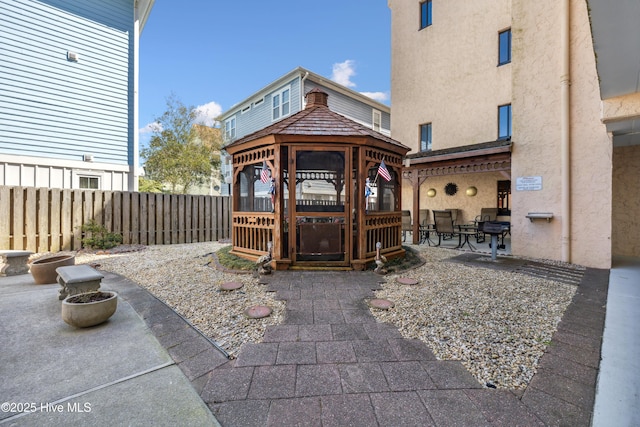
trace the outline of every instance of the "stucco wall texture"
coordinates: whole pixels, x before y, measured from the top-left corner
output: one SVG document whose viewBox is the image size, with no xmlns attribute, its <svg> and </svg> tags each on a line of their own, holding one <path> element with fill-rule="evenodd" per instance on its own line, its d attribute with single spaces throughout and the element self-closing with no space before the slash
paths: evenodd
<svg viewBox="0 0 640 427">
<path fill-rule="evenodd" d="M 558 1 L 497 0 L 478 2 L 455 0 L 433 3 L 434 25 L 418 32 L 418 2 L 389 0 L 392 17 L 392 137 L 411 147 L 413 153 L 419 149 L 418 127 L 422 123 L 432 123 L 433 150 L 491 141 L 497 139 L 497 106 L 512 104 L 512 143 L 511 196 L 512 250 L 513 255 L 560 260 L 597 268 L 609 268 L 611 264 L 612 211 L 626 211 L 612 207 L 612 187 L 619 184 L 612 180 L 613 145 L 603 122 L 603 111 L 586 2 L 577 0 L 570 1 L 570 157 L 569 183 L 563 182 L 561 100 L 566 78 L 562 74 L 562 55 L 560 31 L 563 13 Z M 496 207 L 497 180 L 509 179 L 498 173 L 429 177 L 420 188 L 420 209 L 463 208 L 463 221 L 472 220 L 482 207 Z M 497 66 L 497 32 L 509 28 L 512 32 L 512 64 Z M 534 191 L 519 191 L 516 185 L 518 177 L 540 177 L 543 189 Z M 410 182 L 403 183 L 403 209 L 411 209 L 413 195 Z M 526 219 L 528 212 L 552 212 L 552 221 Z M 444 195 L 444 184 L 454 181 L 460 192 L 454 197 Z M 563 212 L 562 193 L 566 184 L 570 195 L 570 211 Z M 465 196 L 465 189 L 471 185 L 479 188 L 476 197 Z M 640 202 L 632 206 L 628 215 L 637 218 L 640 210 Z M 430 187 L 438 190 L 435 198 L 429 198 L 425 195 Z M 563 223 L 568 223 L 570 232 L 563 237 Z M 621 164 L 617 167 L 629 169 L 633 164 Z M 562 259 L 568 246 L 569 259 Z M 626 178 L 614 174 L 621 183 Z M 635 170 L 635 187 L 639 186 Z"/>
</svg>

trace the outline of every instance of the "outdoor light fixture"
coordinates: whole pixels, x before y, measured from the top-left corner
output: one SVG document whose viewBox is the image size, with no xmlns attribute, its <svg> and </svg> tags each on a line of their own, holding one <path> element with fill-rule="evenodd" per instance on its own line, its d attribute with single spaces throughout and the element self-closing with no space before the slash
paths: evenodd
<svg viewBox="0 0 640 427">
<path fill-rule="evenodd" d="M 436 194 L 436 190 L 433 188 L 432 188 L 427 191 L 427 196 L 430 197 L 435 197 Z"/>
<path fill-rule="evenodd" d="M 75 52 L 68 51 L 67 54 L 67 60 L 73 62 L 78 62 L 79 60 L 79 55 Z"/>
<path fill-rule="evenodd" d="M 476 195 L 477 193 L 477 189 L 475 186 L 471 186 L 466 189 L 466 195 L 470 197 L 472 197 Z"/>
</svg>

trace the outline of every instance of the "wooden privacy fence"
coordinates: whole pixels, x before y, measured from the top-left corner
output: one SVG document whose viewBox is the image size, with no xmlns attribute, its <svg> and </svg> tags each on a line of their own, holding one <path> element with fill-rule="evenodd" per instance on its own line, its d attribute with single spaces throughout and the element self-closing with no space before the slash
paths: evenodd
<svg viewBox="0 0 640 427">
<path fill-rule="evenodd" d="M 213 241 L 230 238 L 231 234 L 231 201 L 229 197 L 217 196 L 182 195 L 112 191 L 79 190 L 0 186 L 0 250 L 29 250 L 35 252 L 57 252 L 61 250 L 77 250 L 81 248 L 82 226 L 92 220 L 103 226 L 110 232 L 123 235 L 123 244 L 157 245 Z"/>
</svg>

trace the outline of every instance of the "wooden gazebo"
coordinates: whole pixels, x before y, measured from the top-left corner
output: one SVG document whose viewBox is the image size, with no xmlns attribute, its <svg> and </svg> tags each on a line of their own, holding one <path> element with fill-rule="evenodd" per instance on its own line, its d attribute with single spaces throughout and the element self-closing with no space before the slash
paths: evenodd
<svg viewBox="0 0 640 427">
<path fill-rule="evenodd" d="M 401 243 L 401 193 L 400 188 L 402 160 L 409 148 L 390 138 L 330 110 L 327 103 L 328 95 L 317 88 L 306 94 L 307 104 L 305 109 L 279 122 L 229 144 L 225 149 L 233 158 L 232 253 L 253 260 L 270 252 L 273 266 L 278 269 L 319 267 L 361 270 L 376 257 L 376 244 L 380 242 L 380 253 L 388 258 L 405 255 Z M 365 197 L 366 185 L 371 187 L 371 196 Z"/>
</svg>

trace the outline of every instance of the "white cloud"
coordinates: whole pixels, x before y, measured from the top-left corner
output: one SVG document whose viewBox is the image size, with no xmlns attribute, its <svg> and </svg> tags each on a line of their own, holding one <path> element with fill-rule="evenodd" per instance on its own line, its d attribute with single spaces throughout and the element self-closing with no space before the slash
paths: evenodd
<svg viewBox="0 0 640 427">
<path fill-rule="evenodd" d="M 350 80 L 352 76 L 356 75 L 355 70 L 355 60 L 347 60 L 341 63 L 337 63 L 333 64 L 331 80 L 346 87 L 351 88 L 355 87 L 357 85 Z"/>
<path fill-rule="evenodd" d="M 147 135 L 152 133 L 156 131 L 160 131 L 162 130 L 162 126 L 157 122 L 152 122 L 147 124 L 143 127 L 138 130 L 140 136 L 141 135 Z"/>
<path fill-rule="evenodd" d="M 384 92 L 360 92 L 361 94 L 370 98 L 376 101 L 381 102 L 387 101 L 389 98 L 388 93 Z"/>
<path fill-rule="evenodd" d="M 208 126 L 212 127 L 216 124 L 215 118 L 222 113 L 222 107 L 218 104 L 213 101 L 206 104 L 196 107 L 195 110 L 197 113 L 196 122 Z"/>
</svg>

